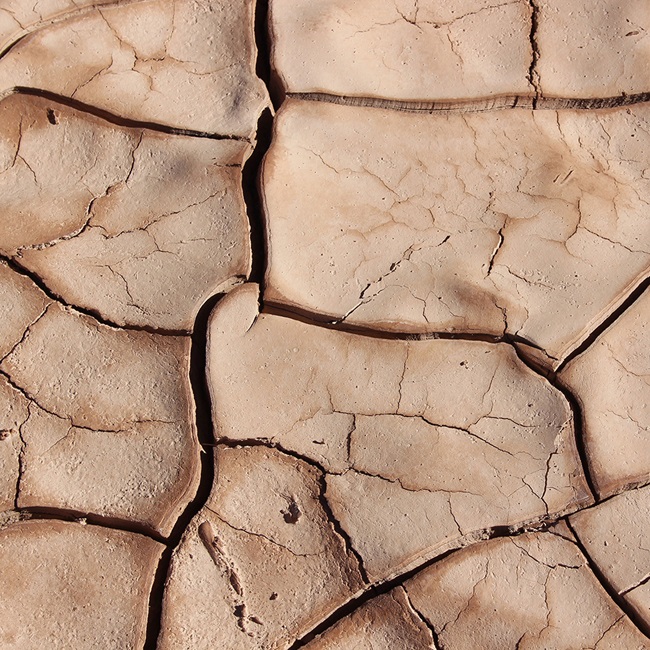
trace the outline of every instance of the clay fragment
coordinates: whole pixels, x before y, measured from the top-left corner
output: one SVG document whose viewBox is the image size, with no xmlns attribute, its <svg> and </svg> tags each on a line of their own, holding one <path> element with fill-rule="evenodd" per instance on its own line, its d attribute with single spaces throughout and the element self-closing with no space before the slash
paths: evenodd
<svg viewBox="0 0 650 650">
<path fill-rule="evenodd" d="M 61 95 L 130 119 L 200 132 L 251 138 L 254 134 L 258 116 L 268 102 L 265 87 L 255 73 L 256 49 L 253 36 L 254 4 L 251 0 L 233 3 L 219 0 L 210 0 L 199 3 L 192 0 L 149 0 L 141 2 L 120 3 L 71 14 L 69 19 L 46 25 L 21 39 L 0 60 L 0 89 L 7 91 L 15 87 L 34 87 Z"/>
<path fill-rule="evenodd" d="M 628 604 L 640 620 L 645 622 L 646 632 L 650 630 L 650 486 L 626 492 L 592 508 L 580 512 L 570 518 L 571 524 L 590 557 L 600 570 L 609 584 Z"/>
<path fill-rule="evenodd" d="M 291 99 L 286 101 L 275 123 L 275 138 L 264 163 L 263 187 L 270 256 L 264 301 L 315 314 L 324 319 L 385 331 L 478 333 L 522 338 L 549 357 L 547 364 L 555 366 L 647 276 L 650 263 L 650 224 L 645 207 L 650 200 L 650 184 L 644 173 L 650 142 L 648 104 L 607 111 L 538 111 L 518 110 L 423 115 L 371 108 L 349 107 Z"/>
<path fill-rule="evenodd" d="M 168 135 L 149 130 L 126 128 L 40 98 L 14 94 L 0 102 L 0 253 L 17 259 L 67 302 L 94 311 L 115 324 L 184 331 L 191 331 L 198 309 L 209 296 L 232 287 L 250 272 L 249 226 L 241 189 L 241 166 L 251 147 L 244 142 Z"/>
<path fill-rule="evenodd" d="M 327 472 L 325 498 L 362 559 L 370 581 L 386 579 L 410 566 L 481 536 L 483 530 L 496 526 L 514 526 L 573 510 L 591 501 L 574 444 L 572 414 L 562 394 L 520 362 L 509 345 L 472 341 L 442 340 L 410 341 L 379 339 L 326 329 L 258 311 L 257 286 L 249 284 L 236 288 L 217 306 L 210 324 L 208 364 L 217 440 L 263 442 L 302 456 Z"/>
<path fill-rule="evenodd" d="M 650 13 L 646 4 L 632 0 L 531 0 L 536 7 L 537 21 L 535 40 L 538 51 L 536 70 L 541 91 L 545 96 L 586 98 L 599 97 L 610 97 L 648 92 L 650 88 L 650 70 L 648 63 L 650 48 L 647 36 L 650 29 Z"/>
<path fill-rule="evenodd" d="M 395 3 L 378 0 L 365 0 L 351 4 L 337 0 L 326 0 L 315 4 L 309 0 L 272 0 L 270 4 L 272 52 L 272 62 L 285 89 L 293 93 L 316 92 L 406 100 L 454 100 L 508 94 L 524 94 L 532 90 L 527 75 L 532 54 L 529 38 L 531 9 L 527 0 L 491 3 L 486 0 L 459 1 L 421 0 L 399 0 Z"/>
<path fill-rule="evenodd" d="M 650 294 L 647 290 L 639 299 L 630 306 L 581 354 L 572 360 L 560 374 L 561 381 L 568 386 L 580 404 L 583 413 L 584 443 L 593 481 L 600 496 L 605 497 L 624 490 L 629 487 L 647 483 L 650 477 L 650 405 L 647 398 L 650 385 L 650 352 L 648 346 L 650 331 Z"/>
<path fill-rule="evenodd" d="M 406 582 L 404 587 L 413 605 L 429 622 L 436 632 L 442 648 L 480 648 L 484 650 L 502 650 L 506 648 L 529 650 L 588 648 L 600 650 L 642 650 L 650 648 L 650 643 L 613 602 L 594 576 L 565 526 L 560 526 L 560 535 L 549 533 L 531 533 L 512 538 L 494 539 L 457 552 Z"/>
<path fill-rule="evenodd" d="M 198 481 L 198 445 L 192 419 L 192 401 L 188 377 L 189 339 L 113 329 L 55 303 L 47 302 L 44 311 L 23 324 L 24 330 L 0 363 L 0 373 L 6 381 L 3 393 L 11 406 L 5 413 L 12 435 L 0 442 L 0 447 L 20 445 L 20 481 L 16 495 L 16 505 L 21 508 L 54 508 L 132 522 L 166 536 L 195 492 Z M 33 285 L 25 292 L 25 278 L 6 270 L 0 274 L 0 294 L 8 297 L 8 303 L 35 302 L 33 295 L 41 293 Z"/>
<path fill-rule="evenodd" d="M 287 648 L 295 638 L 315 625 L 340 603 L 355 595 L 362 583 L 357 561 L 333 526 L 321 504 L 322 478 L 316 469 L 292 456 L 261 446 L 231 449 L 218 446 L 215 457 L 219 478 L 206 505 L 190 525 L 174 557 L 167 583 L 159 648 L 164 649 L 202 649 L 224 647 L 234 650 L 260 648 Z M 201 602 L 197 608 L 197 593 Z"/>
<path fill-rule="evenodd" d="M 410 650 L 429 650 L 436 647 L 430 631 L 411 608 L 403 588 L 399 587 L 386 594 L 376 597 L 340 621 L 321 636 L 304 646 L 308 650 L 366 650 L 406 648 Z"/>
<path fill-rule="evenodd" d="M 309 0 L 271 0 L 272 62 L 282 87 L 289 93 L 325 93 L 337 96 L 373 98 L 410 102 L 422 108 L 432 104 L 462 107 L 463 99 L 491 106 L 490 98 L 509 96 L 539 96 L 581 99 L 619 96 L 647 92 L 650 87 L 650 72 L 648 68 L 650 16 L 644 3 L 633 0 L 506 0 L 502 2 L 483 0 L 398 0 L 391 2 L 364 0 L 351 4 L 338 0 L 324 0 L 315 4 Z"/>
<path fill-rule="evenodd" d="M 143 536 L 118 530 L 74 523 L 35 520 L 14 524 L 0 531 L 0 573 L 3 577 L 3 587 L 0 597 L 0 644 L 7 648 L 49 647 L 54 649 L 143 648 L 146 630 L 149 594 L 163 545 Z"/>
</svg>

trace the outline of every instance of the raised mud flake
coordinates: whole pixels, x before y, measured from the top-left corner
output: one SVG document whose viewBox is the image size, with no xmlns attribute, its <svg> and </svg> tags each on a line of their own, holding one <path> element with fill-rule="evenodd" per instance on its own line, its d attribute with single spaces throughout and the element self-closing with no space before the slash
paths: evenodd
<svg viewBox="0 0 650 650">
<path fill-rule="evenodd" d="M 322 504 L 322 475 L 317 469 L 282 452 L 260 446 L 245 448 L 216 447 L 218 479 L 204 509 L 195 517 L 174 557 L 165 592 L 160 648 L 202 648 L 227 647 L 232 649 L 287 648 L 294 638 L 307 631 L 360 589 L 362 580 L 357 561 L 331 523 Z"/>
<path fill-rule="evenodd" d="M 532 533 L 510 538 L 494 539 L 457 552 L 403 584 L 413 606 L 433 626 L 442 648 L 480 648 L 484 650 L 502 650 L 506 648 L 530 650 L 589 648 L 593 650 L 644 650 L 650 647 L 650 643 L 613 602 L 592 573 L 568 531 L 560 525 L 560 535 L 549 533 Z"/>
<path fill-rule="evenodd" d="M 612 587 L 632 609 L 640 620 L 644 622 L 646 632 L 650 631 L 650 487 L 628 491 L 592 508 L 583 511 L 570 518 L 571 525 L 589 555 Z"/>
<path fill-rule="evenodd" d="M 628 487 L 650 481 L 650 405 L 647 398 L 650 384 L 650 354 L 648 343 L 650 332 L 650 292 L 646 292 L 626 310 L 588 349 L 568 363 L 559 376 L 561 381 L 569 387 L 579 402 L 583 411 L 585 448 L 595 486 L 601 497 L 611 495 Z"/>
<path fill-rule="evenodd" d="M 644 175 L 650 138 L 646 125 L 650 109 L 646 104 L 610 111 L 540 111 L 516 110 L 481 113 L 419 115 L 394 111 L 288 100 L 276 120 L 274 142 L 264 164 L 263 187 L 270 251 L 265 301 L 320 314 L 323 318 L 390 331 L 479 333 L 522 337 L 546 352 L 552 365 L 573 349 L 646 277 L 650 258 L 650 221 L 645 217 L 650 187 Z"/>
<path fill-rule="evenodd" d="M 650 52 L 650 13 L 646 4 L 632 0 L 529 0 L 536 6 L 537 18 L 534 38 L 538 49 L 537 70 L 541 92 L 546 96 L 587 98 L 614 96 L 647 92 L 650 87 L 650 70 L 648 63 Z"/>
<path fill-rule="evenodd" d="M 206 298 L 241 281 L 250 271 L 249 227 L 241 189 L 241 164 L 251 149 L 246 142 L 166 135 L 149 130 L 120 127 L 93 116 L 43 99 L 14 94 L 0 102 L 0 251 L 40 276 L 46 285 L 70 304 L 89 309 L 115 323 L 173 330 L 191 330 L 197 311 Z"/>
<path fill-rule="evenodd" d="M 393 2 L 366 0 L 351 4 L 335 0 L 328 0 L 315 4 L 307 0 L 271 0 L 272 63 L 287 92 L 322 92 L 342 95 L 365 96 L 402 100 L 453 100 L 509 94 L 523 94 L 533 91 L 527 77 L 532 54 L 529 38 L 531 9 L 527 0 L 496 2 L 482 0 L 442 2 L 438 0 L 400 0 Z"/>
<path fill-rule="evenodd" d="M 3 588 L 0 597 L 0 644 L 7 648 L 47 647 L 56 649 L 127 648 L 143 648 L 147 618 L 147 605 L 157 563 L 164 546 L 141 535 L 77 523 L 33 520 L 12 525 L 0 531 L 0 573 L 3 577 Z"/>
<path fill-rule="evenodd" d="M 308 650 L 366 650 L 407 648 L 411 650 L 430 650 L 436 648 L 431 632 L 410 605 L 406 594 L 403 588 L 399 587 L 390 592 L 376 597 L 340 621 L 321 636 L 304 646 Z"/>
<path fill-rule="evenodd" d="M 325 499 L 361 557 L 370 580 L 384 580 L 425 559 L 481 536 L 483 530 L 497 526 L 517 526 L 573 510 L 590 500 L 574 445 L 572 416 L 563 395 L 523 365 L 509 345 L 447 340 L 410 341 L 384 340 L 325 329 L 258 311 L 256 285 L 243 285 L 229 294 L 216 309 L 210 327 L 208 361 L 217 438 L 245 444 L 255 440 L 304 457 L 327 470 Z"/>
<path fill-rule="evenodd" d="M 255 48 L 253 35 L 254 3 L 248 0 L 233 3 L 219 0 L 209 0 L 199 3 L 192 0 L 149 0 L 93 9 L 40 29 L 22 39 L 6 53 L 0 62 L 0 89 L 8 90 L 14 87 L 33 87 L 59 94 L 130 119 L 197 131 L 250 138 L 255 131 L 258 115 L 268 103 L 265 86 L 255 73 Z"/>
<path fill-rule="evenodd" d="M 28 402 L 28 416 L 21 426 L 21 475 L 16 505 L 22 508 L 56 508 L 126 520 L 164 534 L 169 533 L 177 517 L 194 495 L 198 479 L 198 447 L 191 417 L 191 397 L 187 377 L 189 339 L 179 337 L 162 337 L 146 333 L 121 331 L 101 325 L 92 319 L 53 303 L 28 329 L 0 364 L 0 371 Z M 20 290 L 21 281 L 11 286 L 7 281 L 2 293 Z"/>
</svg>

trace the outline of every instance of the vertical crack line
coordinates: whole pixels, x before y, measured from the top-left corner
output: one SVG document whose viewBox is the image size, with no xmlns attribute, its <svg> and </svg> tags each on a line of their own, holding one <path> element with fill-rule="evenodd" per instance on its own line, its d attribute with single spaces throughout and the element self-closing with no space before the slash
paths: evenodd
<svg viewBox="0 0 650 650">
<path fill-rule="evenodd" d="M 530 66 L 528 72 L 527 78 L 535 93 L 533 100 L 533 109 L 536 109 L 539 100 L 541 96 L 540 80 L 538 68 L 539 54 L 539 48 L 537 40 L 537 36 L 539 19 L 539 9 L 535 0 L 528 0 L 531 12 L 531 27 L 529 37 L 532 53 Z"/>
<path fill-rule="evenodd" d="M 573 422 L 573 438 L 587 487 L 594 501 L 598 501 L 599 493 L 596 487 L 592 471 L 587 452 L 584 431 L 584 420 L 581 406 L 578 400 L 568 388 L 559 379 L 556 373 L 550 372 L 544 372 L 528 359 L 518 346 L 513 345 L 513 350 L 520 361 L 533 372 L 547 382 L 556 390 L 560 392 L 567 402 L 571 411 Z"/>
<path fill-rule="evenodd" d="M 355 558 L 360 575 L 365 585 L 369 585 L 371 582 L 366 571 L 363 558 L 354 546 L 350 537 L 333 512 L 326 496 L 327 485 L 325 472 L 321 472 L 319 479 L 319 489 L 320 487 L 319 500 L 320 504 L 325 514 L 333 529 L 343 541 L 345 549 L 348 555 L 352 555 Z"/>
<path fill-rule="evenodd" d="M 173 553 L 180 543 L 183 534 L 190 522 L 206 504 L 211 492 L 214 480 L 214 458 L 212 450 L 214 439 L 211 402 L 206 371 L 208 321 L 211 313 L 224 294 L 217 294 L 206 301 L 200 309 L 196 318 L 191 339 L 189 374 L 189 380 L 194 402 L 194 413 L 197 436 L 200 449 L 200 479 L 196 494 L 179 517 L 167 541 L 167 546 L 161 555 L 150 594 L 146 636 L 143 650 L 155 650 L 162 625 L 162 611 L 166 582 L 171 564 Z"/>
<path fill-rule="evenodd" d="M 585 559 L 589 568 L 598 581 L 611 599 L 628 618 L 639 631 L 641 634 L 650 639 L 650 625 L 642 617 L 637 614 L 624 597 L 621 596 L 601 571 L 598 565 L 594 562 L 571 523 L 570 518 L 567 517 L 565 521 L 575 538 L 575 542 Z"/>
<path fill-rule="evenodd" d="M 405 586 L 402 583 L 401 588 L 403 590 L 406 601 L 408 605 L 411 609 L 427 628 L 431 634 L 434 646 L 437 650 L 445 650 L 439 639 L 437 631 L 431 622 L 420 610 L 416 608 Z"/>
</svg>

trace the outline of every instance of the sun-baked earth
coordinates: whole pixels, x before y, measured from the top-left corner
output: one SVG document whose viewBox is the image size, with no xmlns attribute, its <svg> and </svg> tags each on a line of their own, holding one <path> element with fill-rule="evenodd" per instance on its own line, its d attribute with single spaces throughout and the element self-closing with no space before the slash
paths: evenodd
<svg viewBox="0 0 650 650">
<path fill-rule="evenodd" d="M 0 585 L 0 649 L 96 650 L 650 650 L 650 11 L 635 0 L 358 0 L 0 0 Z"/>
</svg>

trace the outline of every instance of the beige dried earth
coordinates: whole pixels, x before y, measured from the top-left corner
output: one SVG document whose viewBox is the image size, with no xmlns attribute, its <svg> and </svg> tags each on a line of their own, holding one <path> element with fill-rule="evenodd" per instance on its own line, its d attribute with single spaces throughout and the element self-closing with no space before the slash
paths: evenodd
<svg viewBox="0 0 650 650">
<path fill-rule="evenodd" d="M 412 0 L 343 2 L 295 0 L 0 0 L 0 577 L 0 648 L 298 650 L 650 650 L 650 289 L 650 39 L 650 10 L 634 0 Z"/>
</svg>

